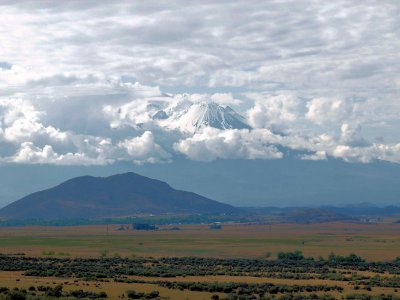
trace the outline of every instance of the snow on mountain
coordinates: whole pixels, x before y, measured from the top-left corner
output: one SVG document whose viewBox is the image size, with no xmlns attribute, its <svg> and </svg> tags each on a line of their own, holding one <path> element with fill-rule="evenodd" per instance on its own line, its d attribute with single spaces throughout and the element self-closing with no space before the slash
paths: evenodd
<svg viewBox="0 0 400 300">
<path fill-rule="evenodd" d="M 202 128 L 209 127 L 220 129 L 251 129 L 244 117 L 228 106 L 224 106 L 207 99 L 190 99 L 185 95 L 177 95 L 173 97 L 168 96 L 156 97 L 149 99 L 143 99 L 143 101 L 133 101 L 118 107 L 106 106 L 103 110 L 110 119 L 110 127 L 115 128 L 127 126 L 143 128 L 147 126 L 158 126 L 167 130 L 176 130 L 193 133 Z"/>
<path fill-rule="evenodd" d="M 159 119 L 159 125 L 171 129 L 176 129 L 189 132 L 194 132 L 205 127 L 211 127 L 219 129 L 248 129 L 252 128 L 248 125 L 243 117 L 228 106 L 225 107 L 221 106 L 214 102 L 207 102 L 189 103 L 179 103 L 169 108 L 165 111 L 160 111 L 155 114 L 156 119 Z M 165 118 L 161 121 L 159 116 L 163 116 Z M 169 116 L 166 119 L 165 116 Z"/>
</svg>

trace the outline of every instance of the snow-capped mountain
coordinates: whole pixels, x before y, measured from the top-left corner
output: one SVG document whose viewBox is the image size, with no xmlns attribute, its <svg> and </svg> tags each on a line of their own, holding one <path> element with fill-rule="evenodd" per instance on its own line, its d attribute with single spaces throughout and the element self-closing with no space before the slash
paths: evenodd
<svg viewBox="0 0 400 300">
<path fill-rule="evenodd" d="M 104 106 L 103 111 L 110 120 L 110 126 L 113 128 L 126 127 L 143 128 L 141 129 L 152 128 L 155 126 L 161 127 L 165 130 L 175 130 L 194 133 L 200 129 L 207 127 L 211 127 L 219 129 L 252 129 L 247 123 L 245 118 L 230 107 L 221 105 L 207 98 L 203 99 L 191 99 L 183 95 L 153 97 L 139 101 L 133 101 L 120 106 L 113 107 L 111 106 Z"/>
<path fill-rule="evenodd" d="M 171 129 L 180 129 L 178 130 L 193 132 L 205 127 L 211 127 L 219 129 L 250 129 L 251 127 L 246 123 L 245 118 L 228 106 L 225 107 L 221 106 L 214 102 L 200 102 L 198 103 L 180 103 L 174 107 L 170 107 L 165 111 L 159 111 L 154 114 L 153 119 L 159 120 L 159 125 Z"/>
</svg>

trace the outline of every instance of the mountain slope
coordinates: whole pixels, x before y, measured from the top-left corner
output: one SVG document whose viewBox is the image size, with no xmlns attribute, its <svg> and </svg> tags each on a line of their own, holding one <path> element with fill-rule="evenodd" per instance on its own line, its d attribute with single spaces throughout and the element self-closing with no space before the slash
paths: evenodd
<svg viewBox="0 0 400 300">
<path fill-rule="evenodd" d="M 175 190 L 164 182 L 152 179 L 133 173 L 127 173 L 104 177 L 98 177 L 84 176 L 71 179 L 53 188 L 31 194 L 7 206 L 0 210 L 0 217 L 15 219 L 29 219 L 40 218 L 45 219 L 117 217 L 138 214 L 188 213 L 215 214 L 239 212 L 239 210 L 229 205 L 218 202 L 190 192 Z"/>
</svg>

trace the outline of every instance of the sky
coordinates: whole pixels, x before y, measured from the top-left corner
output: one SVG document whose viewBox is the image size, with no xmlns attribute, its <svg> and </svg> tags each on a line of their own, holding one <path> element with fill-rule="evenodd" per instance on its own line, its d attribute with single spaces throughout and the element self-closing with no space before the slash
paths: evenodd
<svg viewBox="0 0 400 300">
<path fill-rule="evenodd" d="M 317 161 L 332 158 L 346 162 L 368 164 L 378 161 L 400 163 L 400 2 L 395 0 L 304 1 L 300 0 L 249 1 L 13 1 L 0 0 L 0 168 L 5 165 L 110 166 L 119 162 L 128 162 L 135 165 L 168 164 L 180 159 L 204 162 L 223 160 L 284 160 L 289 150 L 295 152 L 298 160 Z M 178 125 L 166 124 L 152 118 L 157 109 L 182 112 L 180 105 L 184 103 L 214 102 L 224 107 L 228 105 L 242 116 L 251 129 L 227 129 L 205 128 L 189 131 Z"/>
</svg>

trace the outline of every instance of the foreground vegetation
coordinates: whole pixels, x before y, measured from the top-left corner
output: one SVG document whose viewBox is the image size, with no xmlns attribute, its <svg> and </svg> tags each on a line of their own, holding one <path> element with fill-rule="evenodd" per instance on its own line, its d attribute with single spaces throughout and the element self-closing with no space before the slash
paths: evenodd
<svg viewBox="0 0 400 300">
<path fill-rule="evenodd" d="M 27 289 L 10 289 L 6 287 L 0 287 L 0 299 L 3 300 L 19 300 L 30 299 L 34 300 L 57 299 L 103 299 L 109 298 L 105 292 L 95 293 L 97 292 L 89 292 L 81 290 L 76 290 L 65 292 L 63 290 L 63 285 L 58 285 L 54 287 L 46 286 L 31 286 Z"/>
<path fill-rule="evenodd" d="M 26 276 L 38 276 L 73 277 L 94 280 L 105 278 L 117 278 L 121 276 L 136 276 L 170 278 L 181 276 L 210 276 L 219 275 L 264 277 L 294 279 L 330 279 L 347 281 L 356 280 L 370 281 L 372 285 L 392 286 L 392 281 L 378 277 L 358 277 L 344 276 L 345 272 L 339 272 L 335 270 L 366 271 L 382 274 L 400 274 L 400 265 L 399 258 L 391 262 L 367 262 L 357 255 L 341 256 L 331 254 L 327 260 L 321 259 L 306 258 L 299 252 L 280 252 L 278 260 L 254 259 L 226 259 L 187 257 L 179 258 L 174 257 L 164 258 L 122 258 L 118 257 L 93 259 L 47 257 L 43 258 L 6 255 L 0 255 L 0 271 L 24 271 Z M 400 288 L 400 276 L 397 280 L 393 285 Z"/>
<path fill-rule="evenodd" d="M 180 258 L 136 258 L 130 259 L 117 257 L 95 259 L 43 257 L 26 257 L 22 255 L 0 255 L 0 271 L 14 272 L 19 270 L 24 277 L 47 278 L 72 278 L 85 282 L 104 282 L 118 284 L 149 284 L 155 287 L 180 291 L 205 292 L 212 295 L 213 299 L 289 299 L 303 300 L 357 299 L 364 300 L 375 299 L 390 300 L 399 299 L 395 295 L 400 287 L 400 258 L 390 262 L 367 262 L 362 258 L 354 254 L 343 256 L 332 254 L 327 259 L 304 257 L 300 251 L 294 252 L 280 252 L 277 260 L 257 259 L 225 259 L 188 257 Z M 37 286 L 21 289 L 0 288 L 0 299 L 50 299 L 57 298 L 80 299 L 99 299 L 108 297 L 106 292 L 75 290 L 64 291 L 62 284 L 53 287 Z M 163 299 L 157 289 L 147 293 L 130 289 L 119 296 L 134 299 Z M 239 281 L 213 281 L 201 280 L 213 277 L 228 276 L 239 279 Z M 264 282 L 246 282 L 246 278 L 258 278 Z M 388 292 L 376 294 L 375 289 Z"/>
</svg>

